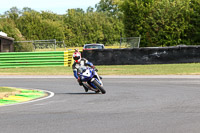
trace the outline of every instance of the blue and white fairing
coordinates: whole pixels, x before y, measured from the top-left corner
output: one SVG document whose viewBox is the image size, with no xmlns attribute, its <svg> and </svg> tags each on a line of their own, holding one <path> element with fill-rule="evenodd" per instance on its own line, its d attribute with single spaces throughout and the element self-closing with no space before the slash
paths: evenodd
<svg viewBox="0 0 200 133">
<path fill-rule="evenodd" d="M 99 82 L 100 85 L 103 86 L 103 84 L 98 75 L 96 71 L 92 68 L 84 66 L 82 66 L 78 69 L 79 75 L 79 76 L 81 80 L 83 83 L 83 84 L 86 83 L 90 85 L 90 87 L 94 88 L 95 90 L 96 88 L 96 87 L 92 82 L 93 80 L 97 80 L 95 81 Z"/>
<path fill-rule="evenodd" d="M 87 67 L 83 66 L 85 67 L 80 67 L 80 69 L 79 69 L 81 81 L 86 82 L 90 80 L 94 77 L 94 72 L 92 71 L 95 71 L 91 68 Z"/>
</svg>

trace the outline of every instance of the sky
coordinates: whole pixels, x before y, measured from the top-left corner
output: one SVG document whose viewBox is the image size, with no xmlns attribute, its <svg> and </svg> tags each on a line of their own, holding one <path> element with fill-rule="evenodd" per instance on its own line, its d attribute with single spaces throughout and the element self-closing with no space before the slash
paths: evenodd
<svg viewBox="0 0 200 133">
<path fill-rule="evenodd" d="M 9 8 L 16 7 L 21 10 L 25 7 L 28 7 L 34 10 L 39 11 L 51 11 L 54 13 L 61 14 L 65 14 L 68 9 L 77 8 L 81 8 L 86 11 L 89 6 L 94 7 L 96 6 L 94 5 L 100 2 L 100 0 L 0 0 L 0 14 L 5 14 L 3 13 L 7 11 L 11 9 Z"/>
</svg>

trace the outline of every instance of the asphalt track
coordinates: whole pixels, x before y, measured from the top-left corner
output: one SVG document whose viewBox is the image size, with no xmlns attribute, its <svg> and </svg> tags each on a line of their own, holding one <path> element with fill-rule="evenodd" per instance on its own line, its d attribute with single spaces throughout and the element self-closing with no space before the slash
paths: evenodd
<svg viewBox="0 0 200 133">
<path fill-rule="evenodd" d="M 44 77 L 38 76 L 34 77 L 18 76 L 4 76 L 0 78 L 0 86 L 6 86 L 46 90 L 56 93 L 53 97 L 47 99 L 29 103 L 10 106 L 0 107 L 0 132 L 3 133 L 82 133 L 200 133 L 200 76 L 152 76 L 114 77 L 103 78 L 104 86 L 107 92 L 105 95 L 90 93 L 85 93 L 83 89 L 77 85 L 76 80 L 70 77 L 56 76 Z"/>
</svg>

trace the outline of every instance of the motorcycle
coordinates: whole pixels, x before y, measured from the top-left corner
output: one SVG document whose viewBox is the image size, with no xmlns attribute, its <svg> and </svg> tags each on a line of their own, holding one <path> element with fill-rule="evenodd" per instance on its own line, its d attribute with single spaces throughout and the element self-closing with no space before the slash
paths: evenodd
<svg viewBox="0 0 200 133">
<path fill-rule="evenodd" d="M 85 66 L 81 66 L 78 70 L 80 79 L 81 79 L 83 86 L 84 87 L 85 87 L 89 90 L 95 91 L 97 93 L 101 92 L 103 94 L 107 93 L 106 92 L 104 88 L 103 87 L 103 83 L 100 78 L 95 69 Z"/>
</svg>

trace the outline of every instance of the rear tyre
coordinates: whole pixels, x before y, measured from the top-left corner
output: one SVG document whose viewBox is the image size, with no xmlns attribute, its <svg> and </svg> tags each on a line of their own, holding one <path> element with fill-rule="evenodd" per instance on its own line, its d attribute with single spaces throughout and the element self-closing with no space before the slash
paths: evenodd
<svg viewBox="0 0 200 133">
<path fill-rule="evenodd" d="M 102 92 L 100 93 L 105 94 L 106 92 L 102 86 L 95 80 L 94 79 L 93 84 Z"/>
</svg>

